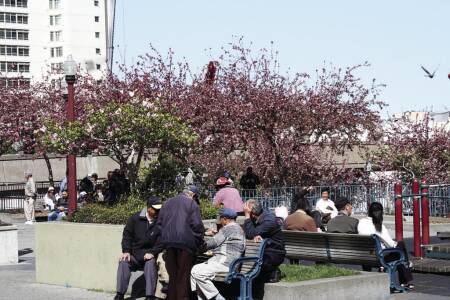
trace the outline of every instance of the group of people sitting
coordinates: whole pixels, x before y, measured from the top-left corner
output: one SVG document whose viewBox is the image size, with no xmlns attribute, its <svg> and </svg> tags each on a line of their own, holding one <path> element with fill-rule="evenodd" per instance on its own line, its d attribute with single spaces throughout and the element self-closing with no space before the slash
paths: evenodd
<svg viewBox="0 0 450 300">
<path fill-rule="evenodd" d="M 242 226 L 236 223 L 237 213 L 233 208 L 222 207 L 219 212 L 220 229 L 206 229 L 202 221 L 199 207 L 196 201 L 199 195 L 198 187 L 192 185 L 187 187 L 181 194 L 162 203 L 158 197 L 149 197 L 146 208 L 130 217 L 124 229 L 122 243 L 122 253 L 119 264 L 117 276 L 117 293 L 114 300 L 122 300 L 128 288 L 131 272 L 137 270 L 143 270 L 146 281 L 145 293 L 147 300 L 164 298 L 171 299 L 190 299 L 192 293 L 196 293 L 199 299 L 226 299 L 219 292 L 213 282 L 217 273 L 229 271 L 230 262 L 243 255 L 247 238 L 258 241 L 269 238 L 273 241 L 268 245 L 264 254 L 262 269 L 259 275 L 253 282 L 253 292 L 254 299 L 263 299 L 264 283 L 268 281 L 277 268 L 284 260 L 285 253 L 281 227 L 275 215 L 271 211 L 263 209 L 261 203 L 255 200 L 250 200 L 241 205 L 245 220 Z M 206 262 L 195 264 L 196 256 L 203 253 L 209 253 L 210 257 Z"/>
<path fill-rule="evenodd" d="M 147 200 L 147 208 L 129 218 L 123 233 L 122 248 L 117 277 L 117 293 L 114 300 L 122 300 L 128 288 L 131 271 L 143 270 L 146 281 L 145 295 L 147 299 L 190 299 L 192 293 L 196 293 L 198 299 L 225 299 L 213 282 L 216 275 L 228 271 L 231 262 L 244 254 L 247 239 L 258 241 L 265 239 L 271 240 L 264 253 L 262 269 L 253 282 L 253 299 L 264 299 L 264 284 L 274 279 L 278 272 L 278 266 L 284 262 L 285 252 L 282 229 L 317 232 L 325 230 L 332 233 L 361 234 L 367 235 L 376 234 L 381 238 L 384 247 L 395 247 L 403 249 L 407 258 L 407 252 L 403 242 L 394 242 L 383 223 L 383 206 L 379 203 L 371 203 L 367 217 L 360 220 L 352 217 L 352 204 L 346 197 L 339 197 L 334 204 L 325 193 L 316 206 L 316 210 L 322 222 L 328 218 L 326 226 L 319 226 L 312 216 L 308 201 L 304 196 L 307 190 L 296 195 L 292 204 L 296 207 L 284 218 L 277 217 L 272 211 L 265 209 L 259 201 L 251 199 L 244 203 L 236 197 L 228 199 L 227 195 L 235 196 L 232 190 L 217 196 L 214 203 L 219 207 L 218 227 L 207 229 L 203 225 L 198 204 L 199 189 L 191 184 L 181 194 L 162 203 L 158 197 L 152 197 Z M 399 277 L 401 283 L 408 287 L 408 282 L 412 280 L 411 271 L 408 266 L 400 266 Z M 211 257 L 205 262 L 195 264 L 196 256 L 207 252 Z M 223 179 L 218 179 L 219 191 L 225 188 L 233 188 Z M 240 213 L 245 217 L 242 225 L 235 221 Z"/>
</svg>

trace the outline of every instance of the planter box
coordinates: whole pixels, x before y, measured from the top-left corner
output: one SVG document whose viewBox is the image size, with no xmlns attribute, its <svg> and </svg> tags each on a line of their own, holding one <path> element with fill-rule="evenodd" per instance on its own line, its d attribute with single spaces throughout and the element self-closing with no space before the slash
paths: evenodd
<svg viewBox="0 0 450 300">
<path fill-rule="evenodd" d="M 77 287 L 112 292 L 116 290 L 116 277 L 118 258 L 121 252 L 122 225 L 81 224 L 62 222 L 36 223 L 36 280 L 40 283 L 52 284 Z M 340 277 L 307 281 L 295 283 L 283 283 L 267 284 L 265 290 L 265 299 L 293 300 L 304 299 L 330 299 L 332 294 L 334 299 L 387 299 L 389 295 L 389 282 L 388 275 L 383 273 L 368 273 L 363 271 L 361 275 Z"/>
<path fill-rule="evenodd" d="M 46 223 L 37 223 L 35 228 L 36 258 L 36 282 L 76 287 L 106 291 L 115 291 L 117 266 L 121 248 L 122 233 L 124 226 L 118 225 L 82 224 L 63 222 L 50 222 Z"/>
<path fill-rule="evenodd" d="M 382 300 L 390 298 L 389 279 L 388 274 L 382 273 L 361 272 L 361 275 L 349 276 L 312 280 L 292 283 L 281 282 L 272 284 L 266 284 L 264 299 L 295 300 L 326 300 L 330 299 L 337 300 L 357 299 L 372 300 Z"/>
<path fill-rule="evenodd" d="M 0 228 L 0 265 L 13 264 L 18 264 L 18 231 L 16 226 L 10 225 L 3 226 L 3 224 Z"/>
</svg>

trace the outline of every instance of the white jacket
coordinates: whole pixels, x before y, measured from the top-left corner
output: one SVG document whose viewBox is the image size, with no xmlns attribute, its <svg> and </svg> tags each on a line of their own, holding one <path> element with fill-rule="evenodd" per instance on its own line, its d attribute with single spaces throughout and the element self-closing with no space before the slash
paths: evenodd
<svg viewBox="0 0 450 300">
<path fill-rule="evenodd" d="M 376 231 L 376 229 L 374 225 L 371 217 L 366 217 L 362 219 L 361 219 L 358 224 L 358 233 L 362 235 L 370 235 L 375 234 L 379 236 L 381 238 L 382 242 L 382 246 L 383 248 L 387 247 L 392 248 L 397 246 L 397 242 L 394 241 L 391 237 L 388 231 L 384 225 L 382 225 L 382 229 L 381 232 Z"/>
</svg>

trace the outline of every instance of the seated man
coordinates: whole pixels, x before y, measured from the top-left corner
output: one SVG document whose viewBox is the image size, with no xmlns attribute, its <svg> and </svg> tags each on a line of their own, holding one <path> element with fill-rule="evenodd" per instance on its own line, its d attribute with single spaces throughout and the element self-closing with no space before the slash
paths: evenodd
<svg viewBox="0 0 450 300">
<path fill-rule="evenodd" d="M 65 210 L 64 206 L 58 206 L 55 210 L 48 215 L 48 221 L 60 221 L 64 218 L 66 217 Z"/>
<path fill-rule="evenodd" d="M 321 194 L 321 198 L 317 200 L 316 205 L 316 210 L 320 212 L 322 216 L 323 223 L 327 223 L 332 219 L 337 216 L 338 212 L 338 211 L 333 201 L 329 199 L 329 191 L 328 189 L 324 189 Z"/>
<path fill-rule="evenodd" d="M 214 234 L 215 230 L 209 229 L 205 235 L 214 235 L 212 239 L 205 240 L 208 251 L 212 249 L 213 256 L 208 261 L 194 266 L 191 271 L 191 287 L 192 291 L 197 291 L 198 299 L 210 299 L 223 300 L 225 299 L 219 292 L 212 282 L 217 272 L 228 272 L 230 263 L 236 258 L 241 256 L 245 249 L 245 239 L 243 231 L 239 224 L 236 223 L 237 214 L 234 210 L 227 208 L 223 208 L 219 210 L 220 221 L 222 226 L 218 233 Z"/>
<path fill-rule="evenodd" d="M 51 185 L 48 189 L 48 190 L 44 197 L 45 206 L 45 210 L 53 211 L 55 209 L 55 205 L 56 199 L 54 189 Z"/>
<path fill-rule="evenodd" d="M 128 220 L 123 232 L 122 245 L 122 255 L 120 259 L 117 275 L 117 293 L 114 300 L 123 300 L 126 292 L 128 288 L 131 272 L 143 269 L 146 283 L 146 300 L 158 299 L 154 297 L 157 281 L 158 274 L 156 261 L 159 253 L 163 250 L 159 242 L 160 234 L 160 229 L 157 223 L 157 215 L 162 205 L 159 197 L 150 197 L 147 202 L 147 207 L 131 216 Z"/>
<path fill-rule="evenodd" d="M 243 226 L 245 235 L 247 239 L 253 239 L 257 241 L 268 238 L 271 239 L 271 243 L 267 245 L 263 258 L 263 264 L 260 272 L 253 282 L 253 299 L 258 300 L 263 299 L 264 293 L 264 283 L 272 280 L 277 271 L 278 267 L 284 260 L 285 254 L 286 254 L 283 237 L 280 224 L 277 222 L 276 217 L 272 212 L 264 210 L 260 202 L 256 200 L 249 200 L 244 204 L 245 221 Z"/>
<path fill-rule="evenodd" d="M 336 200 L 335 205 L 339 212 L 337 216 L 329 221 L 327 228 L 327 232 L 332 233 L 339 233 L 358 234 L 358 226 L 359 220 L 355 218 L 351 217 L 352 211 L 352 207 L 351 203 L 348 198 L 344 197 L 340 197 Z"/>
</svg>

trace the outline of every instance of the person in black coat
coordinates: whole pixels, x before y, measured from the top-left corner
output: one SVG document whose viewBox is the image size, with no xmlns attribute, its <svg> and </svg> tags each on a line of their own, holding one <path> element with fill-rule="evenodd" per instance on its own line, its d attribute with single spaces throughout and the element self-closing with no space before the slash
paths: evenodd
<svg viewBox="0 0 450 300">
<path fill-rule="evenodd" d="M 263 263 L 259 275 L 254 279 L 252 288 L 253 292 L 253 299 L 258 300 L 262 300 L 264 296 L 264 283 L 271 281 L 276 281 L 275 277 L 278 272 L 278 266 L 284 261 L 285 253 L 286 255 L 284 240 L 281 226 L 277 220 L 276 216 L 268 210 L 264 210 L 260 202 L 256 200 L 248 200 L 244 206 L 245 219 L 243 227 L 244 232 L 247 239 L 252 239 L 256 241 L 260 241 L 263 239 L 270 239 L 270 243 L 266 247 L 263 257 Z"/>
<path fill-rule="evenodd" d="M 128 288 L 131 272 L 143 269 L 146 283 L 146 300 L 150 300 L 157 299 L 154 297 L 158 275 L 156 262 L 158 255 L 163 249 L 160 239 L 160 228 L 157 223 L 157 219 L 158 213 L 162 206 L 161 201 L 158 197 L 150 197 L 147 202 L 147 207 L 131 216 L 128 220 L 123 232 L 122 243 L 122 253 L 119 264 L 117 275 L 117 293 L 114 300 L 123 300 L 126 292 Z"/>
</svg>

